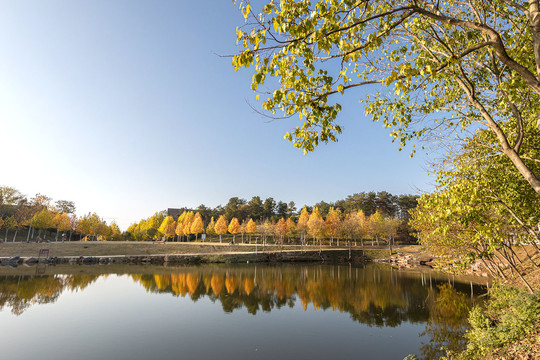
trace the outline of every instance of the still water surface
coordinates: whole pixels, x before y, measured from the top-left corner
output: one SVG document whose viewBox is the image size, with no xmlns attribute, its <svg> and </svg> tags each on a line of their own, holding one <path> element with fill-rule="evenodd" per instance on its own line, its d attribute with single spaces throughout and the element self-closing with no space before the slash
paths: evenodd
<svg viewBox="0 0 540 360">
<path fill-rule="evenodd" d="M 424 359 L 436 359 L 441 355 L 440 346 L 446 345 L 456 349 L 463 345 L 462 335 L 466 328 L 466 315 L 471 306 L 479 302 L 477 296 L 486 291 L 484 286 L 461 282 L 428 270 L 406 272 L 379 265 L 359 267 L 324 265 L 204 265 L 206 266 L 169 268 L 125 267 L 119 271 L 107 266 L 91 268 L 77 267 L 67 268 L 66 274 L 44 275 L 19 275 L 15 269 L 9 276 L 0 276 L 0 350 L 11 359 L 316 359 L 402 359 L 408 354 L 415 354 Z"/>
</svg>

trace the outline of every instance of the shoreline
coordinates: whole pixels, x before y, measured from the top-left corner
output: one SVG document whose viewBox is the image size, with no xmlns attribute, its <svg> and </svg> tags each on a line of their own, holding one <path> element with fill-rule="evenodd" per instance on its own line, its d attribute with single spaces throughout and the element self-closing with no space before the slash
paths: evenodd
<svg viewBox="0 0 540 360">
<path fill-rule="evenodd" d="M 345 263 L 365 263 L 372 260 L 365 256 L 365 252 L 361 250 L 327 249 L 319 250 L 276 250 L 261 252 L 226 252 L 179 254 L 122 255 L 76 256 L 52 256 L 47 258 L 34 256 L 28 257 L 0 257 L 0 265 L 16 267 L 20 265 L 30 266 L 40 264 L 54 265 L 61 264 L 84 265 L 109 264 L 168 265 L 219 263 L 292 263 L 296 262 Z"/>
</svg>

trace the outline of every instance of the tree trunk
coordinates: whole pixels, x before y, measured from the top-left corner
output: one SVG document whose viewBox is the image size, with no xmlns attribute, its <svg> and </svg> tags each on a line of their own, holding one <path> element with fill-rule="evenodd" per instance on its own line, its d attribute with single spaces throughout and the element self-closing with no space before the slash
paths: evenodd
<svg viewBox="0 0 540 360">
<path fill-rule="evenodd" d="M 7 242 L 8 234 L 9 229 L 7 227 L 6 229 L 6 234 L 5 235 L 4 242 Z"/>
<path fill-rule="evenodd" d="M 13 241 L 14 243 L 16 239 L 16 237 L 18 230 L 16 229 L 14 234 Z"/>
<path fill-rule="evenodd" d="M 540 5 L 538 0 L 529 0 L 529 13 L 528 15 L 531 28 L 531 32 L 533 41 L 533 50 L 535 58 L 536 66 L 536 71 L 537 79 L 540 80 Z M 540 119 L 539 121 L 539 127 L 540 125 Z"/>
</svg>

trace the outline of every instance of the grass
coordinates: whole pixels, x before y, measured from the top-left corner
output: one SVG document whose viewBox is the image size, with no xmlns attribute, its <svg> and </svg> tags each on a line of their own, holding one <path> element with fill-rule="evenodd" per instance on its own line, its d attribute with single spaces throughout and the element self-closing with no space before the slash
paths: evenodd
<svg viewBox="0 0 540 360">
<path fill-rule="evenodd" d="M 262 245 L 248 244 L 240 244 L 230 245 L 226 243 L 212 242 L 192 242 L 184 243 L 170 242 L 164 243 L 142 242 L 83 242 L 77 241 L 64 243 L 51 241 L 40 243 L 12 242 L 0 243 L 0 257 L 12 257 L 16 255 L 23 257 L 37 257 L 40 249 L 49 249 L 49 256 L 56 257 L 99 256 L 170 254 L 214 254 L 236 252 L 249 252 L 262 251 Z M 387 248 L 373 248 L 369 246 L 365 246 L 366 255 L 373 258 L 387 258 L 389 253 Z M 301 250 L 300 245 L 265 245 L 264 251 L 295 250 Z M 394 253 L 399 252 L 414 254 L 420 254 L 419 246 L 407 246 L 398 249 L 394 248 Z M 319 246 L 310 246 L 301 248 L 307 250 L 319 250 Z M 336 246 L 330 247 L 324 245 L 322 249 L 338 249 Z M 339 249 L 347 249 L 345 245 Z M 352 249 L 359 250 L 359 246 Z"/>
<path fill-rule="evenodd" d="M 99 256 L 132 255 L 173 254 L 206 254 L 230 252 L 255 252 L 255 245 L 241 244 L 232 245 L 216 243 L 164 243 L 142 242 L 80 242 L 75 242 L 25 243 L 27 242 L 19 243 L 16 242 L 0 243 L 0 257 L 11 257 L 17 255 L 24 257 L 38 256 L 40 249 L 49 249 L 49 256 L 53 257 L 76 256 Z M 265 250 L 279 250 L 279 246 L 272 245 L 270 246 L 265 246 Z M 258 245 L 257 250 L 262 251 L 262 246 Z M 297 249 L 297 247 L 290 247 L 284 246 L 284 248 L 292 248 Z"/>
</svg>

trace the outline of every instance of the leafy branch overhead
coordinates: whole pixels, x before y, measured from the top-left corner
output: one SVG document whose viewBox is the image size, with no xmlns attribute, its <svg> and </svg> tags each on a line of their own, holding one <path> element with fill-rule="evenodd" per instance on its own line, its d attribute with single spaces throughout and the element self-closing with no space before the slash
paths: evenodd
<svg viewBox="0 0 540 360">
<path fill-rule="evenodd" d="M 247 23 L 237 30 L 237 42 L 243 49 L 232 59 L 235 70 L 244 67 L 253 68 L 252 89 L 267 95 L 262 101 L 262 108 L 274 114 L 298 115 L 302 122 L 284 136 L 305 152 L 313 151 L 320 142 L 336 141 L 342 130 L 337 116 L 342 109 L 338 99 L 344 95 L 356 96 L 365 106 L 365 112 L 375 121 L 382 121 L 401 148 L 411 141 L 426 137 L 446 138 L 460 135 L 465 130 L 487 129 L 496 135 L 498 151 L 508 158 L 535 191 L 540 195 L 540 179 L 530 168 L 531 161 L 538 160 L 522 140 L 528 136 L 538 136 L 540 105 L 540 16 L 538 0 L 526 2 L 466 0 L 446 1 L 413 0 L 399 2 L 387 0 L 341 0 L 298 1 L 285 0 L 278 2 L 272 1 L 255 10 L 249 2 L 239 4 Z M 368 86 L 369 94 L 361 97 L 355 88 Z M 269 92 L 260 90 L 269 85 L 278 84 Z"/>
</svg>

